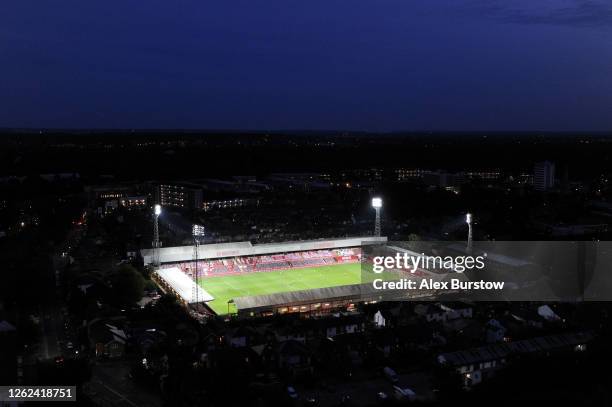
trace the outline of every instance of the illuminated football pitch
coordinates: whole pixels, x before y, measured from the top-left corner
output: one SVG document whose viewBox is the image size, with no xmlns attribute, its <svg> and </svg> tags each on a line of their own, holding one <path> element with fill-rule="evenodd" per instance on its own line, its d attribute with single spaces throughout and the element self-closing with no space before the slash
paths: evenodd
<svg viewBox="0 0 612 407">
<path fill-rule="evenodd" d="M 352 263 L 350 264 L 340 264 L 299 269 L 290 269 L 274 271 L 256 272 L 224 276 L 203 278 L 200 282 L 201 287 L 213 296 L 214 300 L 206 304 L 220 315 L 228 313 L 228 301 L 233 298 L 248 296 L 262 295 L 355 284 L 361 283 L 361 263 Z M 236 309 L 234 304 L 229 304 L 229 313 L 235 313 Z"/>
</svg>

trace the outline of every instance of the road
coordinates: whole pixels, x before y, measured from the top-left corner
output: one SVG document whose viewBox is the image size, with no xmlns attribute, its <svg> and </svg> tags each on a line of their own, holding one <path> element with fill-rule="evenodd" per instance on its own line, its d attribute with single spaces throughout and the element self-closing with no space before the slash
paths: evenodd
<svg viewBox="0 0 612 407">
<path fill-rule="evenodd" d="M 130 370 L 128 361 L 105 361 L 103 362 L 97 362 L 94 366 L 92 374 L 92 378 L 84 387 L 84 392 L 94 401 L 103 406 L 129 406 L 136 407 L 145 406 L 150 407 L 162 407 L 162 402 L 160 396 L 156 393 L 144 388 L 138 386 L 128 377 Z"/>
<path fill-rule="evenodd" d="M 380 378 L 365 380 L 358 380 L 333 384 L 332 391 L 324 389 L 308 390 L 302 390 L 298 388 L 301 398 L 305 399 L 312 398 L 316 399 L 319 406 L 333 406 L 338 405 L 344 395 L 349 395 L 351 399 L 351 406 L 369 406 L 378 404 L 377 393 L 384 392 L 392 399 L 394 395 L 393 385 L 389 381 L 381 377 Z M 423 400 L 432 398 L 431 387 L 431 378 L 425 373 L 416 372 L 406 374 L 398 375 L 399 380 L 398 385 L 403 388 L 409 388 L 414 391 L 419 399 Z"/>
<path fill-rule="evenodd" d="M 63 327 L 63 316 L 59 307 L 55 304 L 41 304 L 39 307 L 39 311 L 41 334 L 41 345 L 39 349 L 41 359 L 47 359 L 54 358 L 62 354 L 60 343 L 60 336 L 62 335 Z"/>
</svg>

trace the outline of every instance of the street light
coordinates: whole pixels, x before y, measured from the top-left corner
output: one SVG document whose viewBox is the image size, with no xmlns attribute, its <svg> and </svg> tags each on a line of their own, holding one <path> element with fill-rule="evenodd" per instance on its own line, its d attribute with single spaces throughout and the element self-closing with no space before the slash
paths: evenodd
<svg viewBox="0 0 612 407">
<path fill-rule="evenodd" d="M 156 204 L 154 208 L 154 213 L 157 217 L 158 216 L 161 214 L 162 210 L 161 205 L 157 204 Z"/>
<path fill-rule="evenodd" d="M 468 253 L 471 253 L 472 249 L 473 232 L 472 229 L 472 214 L 468 212 L 466 215 L 466 222 L 468 226 L 468 234 L 467 249 Z"/>
<path fill-rule="evenodd" d="M 371 202 L 372 206 L 375 210 L 376 215 L 375 220 L 374 236 L 381 236 L 381 228 L 380 211 L 382 207 L 382 198 L 378 197 L 374 197 Z"/>
</svg>

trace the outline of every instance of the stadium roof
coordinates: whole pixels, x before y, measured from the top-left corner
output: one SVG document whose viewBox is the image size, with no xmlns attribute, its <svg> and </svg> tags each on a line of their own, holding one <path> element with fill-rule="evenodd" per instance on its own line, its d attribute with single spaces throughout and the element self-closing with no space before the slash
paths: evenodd
<svg viewBox="0 0 612 407">
<path fill-rule="evenodd" d="M 281 243 L 253 244 L 248 241 L 227 243 L 200 245 L 198 256 L 201 260 L 220 258 L 263 255 L 290 252 L 340 248 L 386 243 L 387 237 L 361 237 L 338 239 L 332 239 L 286 242 Z M 160 263 L 184 262 L 193 260 L 193 245 L 181 246 L 160 248 Z M 153 263 L 153 249 L 144 249 L 140 251 L 145 265 Z"/>
<path fill-rule="evenodd" d="M 262 308 L 291 304 L 307 303 L 317 301 L 331 301 L 343 298 L 358 298 L 362 296 L 362 284 L 355 284 L 349 285 L 288 292 L 254 296 L 236 297 L 233 300 L 238 310 Z"/>
<path fill-rule="evenodd" d="M 297 291 L 284 292 L 262 295 L 237 297 L 231 298 L 239 311 L 250 310 L 283 306 L 292 306 L 320 302 L 331 302 L 341 300 L 350 300 L 358 302 L 371 301 L 386 301 L 416 299 L 426 299 L 432 296 L 431 292 L 418 290 L 402 290 L 386 291 L 382 294 L 380 290 L 375 289 L 371 282 L 363 282 L 358 284 L 328 287 Z"/>
<path fill-rule="evenodd" d="M 184 301 L 188 303 L 194 303 L 193 292 L 194 288 L 197 289 L 197 294 L 198 302 L 207 302 L 215 299 L 211 295 L 199 286 L 189 277 L 178 268 L 175 267 L 171 268 L 165 268 L 159 269 L 154 273 Z"/>
<path fill-rule="evenodd" d="M 505 266 L 514 267 L 523 267 L 533 265 L 533 263 L 523 259 L 508 256 L 503 254 L 499 254 L 490 252 L 486 252 L 486 254 L 488 261 L 499 263 Z M 466 245 L 462 244 L 454 244 L 447 246 L 450 248 L 462 252 L 466 252 Z"/>
</svg>

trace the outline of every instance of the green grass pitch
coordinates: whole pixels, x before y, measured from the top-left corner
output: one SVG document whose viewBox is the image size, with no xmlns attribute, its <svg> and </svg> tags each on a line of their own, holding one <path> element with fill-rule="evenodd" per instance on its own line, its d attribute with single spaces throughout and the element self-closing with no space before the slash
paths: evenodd
<svg viewBox="0 0 612 407">
<path fill-rule="evenodd" d="M 356 284 L 361 283 L 361 263 L 352 263 L 350 264 L 340 264 L 300 269 L 293 269 L 263 272 L 254 272 L 236 275 L 223 276 L 203 278 L 200 282 L 201 287 L 212 295 L 215 299 L 207 304 L 218 314 L 228 314 L 228 301 L 233 298 L 244 296 L 251 296 L 338 286 Z M 235 306 L 230 304 L 230 313 L 236 312 Z"/>
</svg>

